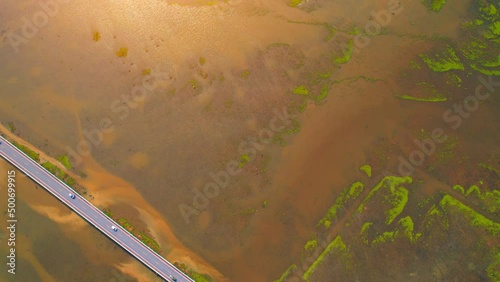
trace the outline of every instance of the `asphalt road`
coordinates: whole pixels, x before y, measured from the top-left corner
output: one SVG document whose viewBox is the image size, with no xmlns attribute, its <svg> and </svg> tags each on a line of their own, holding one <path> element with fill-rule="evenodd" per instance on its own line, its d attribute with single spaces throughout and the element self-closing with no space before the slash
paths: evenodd
<svg viewBox="0 0 500 282">
<path fill-rule="evenodd" d="M 192 282 L 193 280 L 162 257 L 157 254 L 111 219 L 64 183 L 57 178 L 6 140 L 0 136 L 0 155 L 6 160 L 44 188 L 75 212 L 140 261 L 164 279 L 168 281 L 175 281 L 170 276 L 176 278 L 178 282 Z M 76 198 L 71 200 L 70 193 L 76 194 Z M 117 227 L 117 232 L 111 228 L 113 225 Z"/>
</svg>

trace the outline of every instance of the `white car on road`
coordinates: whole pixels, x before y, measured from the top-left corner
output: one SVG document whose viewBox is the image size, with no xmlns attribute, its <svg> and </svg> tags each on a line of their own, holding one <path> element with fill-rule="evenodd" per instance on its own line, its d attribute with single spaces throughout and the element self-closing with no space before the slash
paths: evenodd
<svg viewBox="0 0 500 282">
<path fill-rule="evenodd" d="M 113 231 L 117 232 L 118 230 L 118 228 L 116 226 L 112 225 L 111 227 Z"/>
</svg>

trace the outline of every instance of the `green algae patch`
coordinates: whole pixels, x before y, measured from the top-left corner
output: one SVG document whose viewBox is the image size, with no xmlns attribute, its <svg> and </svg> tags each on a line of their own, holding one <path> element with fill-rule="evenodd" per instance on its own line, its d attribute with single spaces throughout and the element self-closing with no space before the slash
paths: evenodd
<svg viewBox="0 0 500 282">
<path fill-rule="evenodd" d="M 305 244 L 304 249 L 306 251 L 314 251 L 317 247 L 318 244 L 316 239 L 311 239 L 313 240 L 310 240 Z"/>
<path fill-rule="evenodd" d="M 431 228 L 436 221 L 446 230 L 449 228 L 449 224 L 448 219 L 444 216 L 443 211 L 438 207 L 440 206 L 433 205 L 427 212 L 425 216 L 424 225 L 427 229 Z"/>
<path fill-rule="evenodd" d="M 496 17 L 498 12 L 495 6 L 496 5 L 491 4 L 479 8 L 480 13 L 482 18 L 483 18 L 490 21 L 494 20 Z M 484 3 L 486 3 L 485 1 Z"/>
<path fill-rule="evenodd" d="M 244 70 L 240 75 L 241 77 L 245 79 L 249 77 L 251 73 L 250 72 L 249 70 Z"/>
<path fill-rule="evenodd" d="M 302 2 L 302 0 L 290 0 L 289 6 L 292 7 L 298 7 Z"/>
<path fill-rule="evenodd" d="M 489 69 L 481 67 L 475 64 L 470 64 L 471 68 L 483 74 L 493 76 L 500 76 L 500 70 L 493 69 Z"/>
<path fill-rule="evenodd" d="M 364 185 L 360 182 L 355 182 L 349 187 L 341 192 L 340 196 L 336 199 L 335 204 L 330 207 L 325 215 L 319 222 L 317 226 L 323 225 L 326 228 L 330 228 L 332 221 L 336 220 L 340 211 L 344 208 L 346 204 L 350 199 L 354 199 L 358 197 L 360 193 L 364 190 Z"/>
<path fill-rule="evenodd" d="M 481 191 L 480 191 L 478 186 L 474 185 L 473 185 L 467 190 L 465 195 L 468 196 L 473 193 L 477 195 L 476 196 L 479 198 L 482 198 L 481 193 Z"/>
<path fill-rule="evenodd" d="M 407 239 L 412 243 L 416 243 L 418 239 L 422 236 L 422 233 L 414 233 L 414 223 L 410 216 L 405 216 L 407 217 L 401 218 L 398 222 L 398 226 L 395 230 L 391 231 L 386 231 L 377 237 L 372 241 L 372 245 L 383 243 L 392 242 L 397 238 L 403 236 Z"/>
<path fill-rule="evenodd" d="M 484 163 L 478 163 L 478 166 L 493 172 L 498 176 L 500 176 L 500 171 L 494 168 L 492 167 L 494 166 Z"/>
<path fill-rule="evenodd" d="M 411 61 L 410 62 L 410 69 L 419 70 L 422 68 L 418 63 L 413 60 Z"/>
<path fill-rule="evenodd" d="M 334 58 L 333 61 L 336 64 L 343 64 L 347 63 L 351 60 L 353 51 L 353 40 L 349 40 L 349 41 L 346 46 L 342 46 L 342 55 Z"/>
<path fill-rule="evenodd" d="M 469 219 L 472 226 L 483 228 L 487 230 L 490 233 L 495 236 L 500 236 L 500 224 L 497 223 L 485 217 L 468 206 L 464 204 L 458 200 L 447 194 L 442 199 L 439 204 L 443 210 L 448 212 L 457 211 L 462 213 Z M 451 207 L 454 210 L 450 210 Z"/>
<path fill-rule="evenodd" d="M 329 88 L 328 86 L 324 86 L 321 90 L 319 95 L 314 99 L 316 104 L 318 104 L 324 100 L 328 95 Z"/>
<path fill-rule="evenodd" d="M 457 87 L 461 87 L 462 81 L 462 79 L 456 74 L 452 74 L 454 73 L 450 74 L 449 73 L 447 83 L 453 85 Z"/>
<path fill-rule="evenodd" d="M 372 222 L 365 222 L 362 227 L 361 230 L 360 234 L 364 234 L 373 224 Z"/>
<path fill-rule="evenodd" d="M 310 282 L 309 278 L 313 274 L 316 269 L 323 261 L 326 257 L 327 256 L 333 254 L 334 251 L 338 251 L 341 256 L 345 259 L 350 259 L 350 255 L 346 244 L 345 244 L 340 236 L 338 236 L 331 242 L 330 242 L 323 252 L 320 255 L 311 265 L 303 275 L 302 278 L 306 281 Z"/>
<path fill-rule="evenodd" d="M 327 79 L 331 77 L 332 75 L 332 73 L 330 72 L 326 72 L 328 73 L 317 73 L 318 78 L 325 79 Z"/>
<path fill-rule="evenodd" d="M 388 188 L 391 194 L 395 193 L 398 186 L 402 184 L 409 184 L 413 182 L 412 178 L 408 176 L 401 177 L 397 176 L 386 176 L 373 188 L 372 189 L 357 209 L 359 213 L 362 213 L 365 205 L 381 188 Z M 398 192 L 396 193 L 400 193 L 402 192 Z"/>
<path fill-rule="evenodd" d="M 352 184 L 349 189 L 349 197 L 347 200 L 350 198 L 354 199 L 356 198 L 361 194 L 364 189 L 364 187 L 363 183 L 359 182 L 356 182 Z"/>
<path fill-rule="evenodd" d="M 293 91 L 294 94 L 299 95 L 303 95 L 307 96 L 309 94 L 309 90 L 304 86 L 300 86 L 296 87 Z"/>
<path fill-rule="evenodd" d="M 447 98 L 445 97 L 437 97 L 423 98 L 415 97 L 407 95 L 399 95 L 401 96 L 397 96 L 397 98 L 405 100 L 408 100 L 422 102 L 443 102 L 447 101 Z"/>
<path fill-rule="evenodd" d="M 286 277 L 287 279 L 289 275 L 290 276 L 297 267 L 297 265 L 293 264 L 291 265 L 290 265 L 280 277 L 278 280 L 274 280 L 274 282 L 281 282 L 285 281 Z"/>
<path fill-rule="evenodd" d="M 372 170 L 371 166 L 367 165 L 364 165 L 360 167 L 360 171 L 364 172 L 368 177 L 371 177 L 372 175 Z"/>
<path fill-rule="evenodd" d="M 204 57 L 200 57 L 199 61 L 200 65 L 204 66 L 203 65 L 205 64 L 206 60 Z"/>
<path fill-rule="evenodd" d="M 420 54 L 419 56 L 422 60 L 432 71 L 437 72 L 446 72 L 452 70 L 464 70 L 464 65 L 463 65 L 452 47 L 448 46 L 445 50 L 431 57 L 424 54 Z"/>
<path fill-rule="evenodd" d="M 93 41 L 97 42 L 98 41 L 101 39 L 101 36 L 99 32 L 95 31 L 94 33 L 93 31 Z"/>
<path fill-rule="evenodd" d="M 408 201 L 408 190 L 402 187 L 397 187 L 392 193 L 392 198 L 388 200 L 393 207 L 387 211 L 386 212 L 386 224 L 389 224 L 388 225 L 392 223 L 396 217 L 400 215 L 404 209 Z"/>
<path fill-rule="evenodd" d="M 240 167 L 238 168 L 243 168 L 244 166 L 250 162 L 250 158 L 248 154 L 243 154 L 240 156 L 240 160 L 238 166 Z"/>
<path fill-rule="evenodd" d="M 496 282 L 500 281 L 500 247 L 496 247 L 493 252 L 494 254 L 492 258 L 492 263 L 486 268 L 486 272 L 488 276 L 488 277 L 492 279 L 492 281 Z"/>
<path fill-rule="evenodd" d="M 410 216 L 406 216 L 398 221 L 398 224 L 403 228 L 402 232 L 406 238 L 407 238 L 411 241 L 409 242 L 415 243 L 422 235 L 422 233 L 414 233 L 414 223 Z"/>
<path fill-rule="evenodd" d="M 422 3 L 425 7 L 426 6 L 429 11 L 435 12 L 439 12 L 446 3 L 446 0 L 423 0 Z"/>
<path fill-rule="evenodd" d="M 149 68 L 147 68 L 143 70 L 142 73 L 143 76 L 147 76 L 151 74 L 151 69 Z"/>
<path fill-rule="evenodd" d="M 66 155 L 62 155 L 57 158 L 57 159 L 66 169 L 71 170 L 72 168 L 71 164 L 70 163 L 69 157 Z"/>
<path fill-rule="evenodd" d="M 123 47 L 119 49 L 120 50 L 115 53 L 118 57 L 122 57 L 125 58 L 128 54 L 128 48 Z"/>
<path fill-rule="evenodd" d="M 455 185 L 451 188 L 453 188 L 453 190 L 460 192 L 463 196 L 465 193 L 464 187 L 460 185 Z"/>
<path fill-rule="evenodd" d="M 397 230 L 395 231 L 387 231 L 380 235 L 375 238 L 372 242 L 372 244 L 378 244 L 382 243 L 391 242 L 396 238 L 398 232 Z"/>
</svg>

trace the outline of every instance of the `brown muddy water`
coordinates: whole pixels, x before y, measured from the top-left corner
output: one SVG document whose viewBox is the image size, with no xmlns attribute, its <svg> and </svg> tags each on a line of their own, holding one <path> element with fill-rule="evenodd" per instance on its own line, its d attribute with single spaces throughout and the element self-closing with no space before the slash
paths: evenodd
<svg viewBox="0 0 500 282">
<path fill-rule="evenodd" d="M 90 153 L 73 158 L 74 172 L 83 176 L 79 181 L 93 197 L 93 203 L 100 207 L 110 207 L 114 213 L 131 219 L 155 237 L 167 259 L 182 262 L 198 272 L 208 274 L 218 281 L 274 281 L 292 263 L 300 258 L 304 243 L 316 234 L 315 226 L 341 190 L 359 175 L 358 166 L 375 162 L 374 175 L 396 168 L 398 155 L 411 153 L 413 136 L 423 128 L 445 127 L 441 113 L 452 104 L 421 103 L 396 99 L 397 94 L 417 92 L 413 83 L 421 78 L 403 75 L 418 55 L 435 47 L 434 34 L 453 40 L 460 37 L 459 24 L 468 14 L 466 0 L 447 5 L 440 13 L 431 13 L 418 1 L 307 1 L 297 8 L 289 7 L 286 1 L 122 1 L 92 2 L 74 0 L 58 5 L 58 11 L 15 52 L 8 35 L 23 28 L 23 17 L 30 19 L 42 9 L 37 1 L 6 1 L 2 2 L 0 40 L 0 122 L 13 122 L 18 136 L 52 157 L 78 150 L 79 144 L 96 136 L 106 120 L 113 128 L 102 134 L 102 139 L 90 144 Z M 154 281 L 154 275 L 33 183 L 24 179 L 19 182 L 19 218 L 23 223 L 19 230 L 19 273 L 15 281 L 118 281 L 116 275 L 128 275 L 139 281 Z M 295 113 L 301 131 L 286 137 L 287 145 L 267 144 L 219 194 L 186 221 L 180 209 L 182 204 L 193 206 L 194 189 L 201 189 L 231 160 L 240 160 L 239 145 L 268 126 L 276 110 L 296 106 L 301 97 L 292 93 L 295 87 L 308 83 L 318 74 L 330 74 L 321 82 L 330 85 L 327 98 L 319 103 L 309 101 L 303 113 Z M 348 37 L 372 18 L 371 12 L 387 9 L 392 5 L 399 9 L 382 34 L 372 37 L 367 47 L 356 49 L 349 64 L 332 65 L 332 57 L 340 52 L 338 44 L 328 40 L 332 29 Z M 479 158 L 498 153 L 497 135 L 483 140 L 491 152 L 481 151 L 469 134 L 481 125 L 485 136 L 495 131 L 495 105 L 486 104 L 456 135 L 463 140 L 461 150 Z M 144 78 L 161 77 L 159 82 L 140 103 L 122 101 L 137 86 L 145 85 Z M 445 168 L 436 175 L 418 174 L 423 178 L 434 178 L 453 184 L 458 179 L 452 168 Z M 421 193 L 429 196 L 439 191 L 439 186 L 426 186 Z M 0 180 L 4 183 L 9 165 L 2 161 Z M 384 158 L 373 158 L 374 152 L 384 151 Z M 460 95 L 476 86 L 465 84 Z M 3 271 L 0 280 L 13 279 Z M 126 48 L 126 56 L 117 56 L 121 48 Z M 2 238 L 0 248 L 4 254 L 7 248 Z M 327 274 L 321 281 L 332 281 Z"/>
</svg>

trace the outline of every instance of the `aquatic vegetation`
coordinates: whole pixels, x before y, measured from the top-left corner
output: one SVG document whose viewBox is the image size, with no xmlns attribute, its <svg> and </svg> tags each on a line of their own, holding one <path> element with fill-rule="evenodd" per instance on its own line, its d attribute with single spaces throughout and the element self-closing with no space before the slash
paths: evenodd
<svg viewBox="0 0 500 282">
<path fill-rule="evenodd" d="M 238 165 L 241 168 L 243 168 L 246 164 L 250 162 L 250 158 L 248 154 L 242 154 L 240 157 L 240 161 Z"/>
<path fill-rule="evenodd" d="M 489 4 L 488 6 L 487 2 L 482 2 L 484 3 L 479 3 L 480 5 L 479 9 L 480 15 L 483 19 L 490 21 L 496 20 L 498 12 L 497 9 L 494 4 Z"/>
<path fill-rule="evenodd" d="M 265 199 L 262 204 L 262 207 L 265 208 L 267 207 L 267 202 Z"/>
<path fill-rule="evenodd" d="M 297 87 L 293 90 L 293 92 L 294 94 L 299 95 L 307 95 L 309 94 L 309 90 L 304 86 L 299 86 Z"/>
<path fill-rule="evenodd" d="M 286 270 L 280 277 L 279 279 L 274 281 L 275 282 L 281 282 L 285 281 L 285 280 L 289 275 L 293 273 L 297 266 L 295 264 L 291 264 Z"/>
<path fill-rule="evenodd" d="M 301 124 L 300 123 L 297 119 L 293 118 L 292 120 L 291 118 L 292 127 L 284 131 L 285 134 L 290 135 L 295 134 L 299 132 L 300 132 L 301 128 Z"/>
<path fill-rule="evenodd" d="M 448 75 L 448 79 L 447 83 L 458 87 L 461 87 L 462 79 L 457 75 L 453 73 L 449 73 Z"/>
<path fill-rule="evenodd" d="M 147 68 L 143 70 L 142 73 L 143 76 L 146 76 L 151 74 L 151 69 L 149 68 Z"/>
<path fill-rule="evenodd" d="M 372 222 L 365 222 L 362 227 L 361 230 L 360 234 L 364 234 L 373 224 Z"/>
<path fill-rule="evenodd" d="M 486 272 L 489 278 L 491 278 L 494 282 L 500 281 L 500 247 L 496 247 L 493 251 L 492 263 L 487 267 Z"/>
<path fill-rule="evenodd" d="M 241 77 L 246 79 L 247 78 L 249 77 L 251 73 L 250 72 L 249 70 L 244 70 L 240 75 Z"/>
<path fill-rule="evenodd" d="M 463 187 L 460 185 L 455 185 L 451 188 L 453 188 L 453 190 L 458 191 L 462 194 L 466 194 L 465 193 L 464 187 Z"/>
<path fill-rule="evenodd" d="M 411 177 L 407 176 L 402 177 L 396 176 L 386 176 L 373 188 L 357 209 L 359 213 L 362 213 L 365 205 L 381 188 L 388 188 L 391 194 L 395 194 L 400 197 L 400 193 L 405 193 L 400 191 L 396 192 L 397 185 L 398 186 L 402 184 L 408 184 L 412 183 L 413 179 Z"/>
<path fill-rule="evenodd" d="M 386 211 L 386 224 L 391 224 L 395 218 L 401 214 L 406 205 L 408 201 L 408 190 L 402 187 L 396 187 L 392 192 L 391 199 L 389 199 L 390 204 L 394 207 Z"/>
<path fill-rule="evenodd" d="M 413 60 L 411 61 L 410 62 L 410 69 L 420 70 L 422 68 L 418 63 Z"/>
<path fill-rule="evenodd" d="M 200 57 L 199 61 L 200 65 L 204 66 L 203 65 L 205 64 L 206 60 L 204 57 Z"/>
<path fill-rule="evenodd" d="M 422 54 L 419 55 L 423 62 L 432 70 L 436 72 L 444 72 L 452 70 L 464 70 L 464 65 L 463 65 L 452 47 L 448 46 L 445 50 L 440 53 L 436 54 L 432 57 Z"/>
<path fill-rule="evenodd" d="M 332 73 L 330 72 L 326 72 L 328 73 L 317 73 L 317 76 L 322 79 L 327 79 L 331 77 L 332 75 Z"/>
<path fill-rule="evenodd" d="M 442 97 L 437 97 L 423 98 L 419 98 L 407 95 L 400 95 L 402 96 L 397 96 L 399 99 L 415 101 L 422 102 L 444 102 L 448 100 L 448 98 Z"/>
<path fill-rule="evenodd" d="M 393 241 L 400 236 L 403 235 L 414 244 L 422 235 L 421 233 L 414 234 L 414 225 L 413 221 L 410 216 L 402 217 L 398 222 L 398 226 L 395 230 L 391 231 L 386 231 L 377 237 L 372 241 L 372 245 L 389 242 L 389 241 Z"/>
<path fill-rule="evenodd" d="M 348 251 L 347 245 L 345 244 L 340 236 L 338 236 L 331 242 L 330 242 L 323 252 L 320 255 L 311 265 L 303 275 L 302 278 L 306 281 L 310 282 L 309 278 L 320 264 L 322 263 L 326 256 L 333 253 L 333 251 L 338 250 L 341 256 L 345 259 L 349 259 L 350 255 Z"/>
<path fill-rule="evenodd" d="M 315 239 L 311 239 L 313 240 L 310 240 L 305 244 L 304 249 L 306 251 L 314 251 L 317 247 L 317 240 Z"/>
<path fill-rule="evenodd" d="M 413 243 L 415 243 L 422 235 L 422 233 L 418 233 L 414 234 L 414 223 L 410 216 L 408 216 L 401 218 L 398 222 L 398 223 L 403 229 L 402 231 L 405 236 Z"/>
<path fill-rule="evenodd" d="M 436 152 L 436 155 L 437 159 L 435 163 L 435 165 L 444 163 L 452 159 L 455 155 L 455 149 L 459 144 L 459 138 L 456 136 L 449 135 Z"/>
<path fill-rule="evenodd" d="M 93 34 L 93 40 L 96 42 L 100 40 L 101 38 L 101 36 L 99 32 L 95 31 Z"/>
<path fill-rule="evenodd" d="M 318 104 L 325 99 L 328 95 L 329 88 L 330 87 L 326 86 L 322 88 L 319 95 L 317 97 L 316 95 L 315 102 Z"/>
<path fill-rule="evenodd" d="M 434 102 L 432 103 L 441 102 L 445 102 L 449 99 L 445 97 L 435 97 L 423 98 L 419 98 L 407 95 L 401 95 L 399 96 L 395 96 L 398 97 L 400 99 L 413 101 L 424 102 Z"/>
<path fill-rule="evenodd" d="M 357 26 L 354 26 L 348 30 L 347 29 L 347 33 L 353 35 L 357 35 L 361 33 L 361 29 Z"/>
<path fill-rule="evenodd" d="M 470 64 L 471 68 L 477 71 L 486 75 L 496 76 L 500 76 L 500 70 L 491 70 L 480 67 L 475 64 Z"/>
<path fill-rule="evenodd" d="M 302 2 L 302 0 L 290 0 L 289 6 L 291 7 L 295 7 L 299 6 Z"/>
<path fill-rule="evenodd" d="M 361 169 L 359 170 L 365 173 L 368 177 L 371 177 L 372 173 L 372 169 L 371 166 L 367 165 L 364 165 L 362 166 L 358 169 Z"/>
<path fill-rule="evenodd" d="M 325 228 L 329 228 L 332 222 L 337 219 L 338 214 L 340 210 L 344 208 L 345 204 L 351 199 L 354 199 L 358 197 L 360 193 L 364 190 L 364 184 L 360 182 L 356 182 L 352 184 L 348 188 L 343 190 L 338 198 L 336 199 L 335 204 L 330 207 L 325 215 L 319 222 L 317 226 L 323 225 Z"/>
<path fill-rule="evenodd" d="M 473 193 L 475 193 L 480 199 L 481 197 L 481 191 L 480 191 L 478 186 L 474 185 L 473 185 L 467 190 L 465 195 L 468 196 Z"/>
<path fill-rule="evenodd" d="M 354 182 L 349 188 L 349 197 L 347 197 L 346 201 L 350 199 L 354 199 L 358 197 L 364 189 L 364 187 L 363 183 L 359 182 Z"/>
<path fill-rule="evenodd" d="M 28 147 L 18 143 L 14 141 L 13 140 L 12 144 L 24 153 L 29 157 L 37 162 L 41 161 L 40 160 L 39 154 L 29 148 Z"/>
<path fill-rule="evenodd" d="M 342 46 L 342 55 L 334 58 L 333 61 L 336 64 L 343 64 L 347 63 L 351 60 L 353 51 L 353 41 L 352 39 L 344 46 Z"/>
<path fill-rule="evenodd" d="M 422 0 L 422 3 L 426 6 L 428 10 L 435 12 L 439 12 L 446 3 L 446 0 Z"/>
<path fill-rule="evenodd" d="M 57 159 L 66 169 L 71 170 L 72 168 L 71 163 L 70 165 L 69 157 L 66 155 L 62 155 L 57 158 Z"/>
<path fill-rule="evenodd" d="M 447 194 L 443 198 L 439 204 L 444 211 L 451 212 L 460 212 L 464 214 L 470 221 L 472 226 L 483 228 L 495 236 L 500 236 L 500 224 L 493 221 L 485 217 L 468 206 L 464 204 L 458 200 Z"/>
<path fill-rule="evenodd" d="M 372 244 L 386 243 L 386 242 L 390 241 L 394 241 L 395 237 L 396 238 L 398 232 L 397 230 L 395 231 L 387 231 L 380 235 L 375 238 L 372 242 Z"/>
<path fill-rule="evenodd" d="M 122 57 L 125 58 L 127 56 L 128 52 L 128 48 L 123 47 L 119 49 L 120 50 L 115 53 L 118 57 Z"/>
<path fill-rule="evenodd" d="M 196 90 L 200 88 L 199 85 L 200 87 L 198 80 L 197 81 L 194 77 L 193 79 L 190 79 L 187 84 L 191 86 L 191 89 Z M 197 92 L 199 92 L 198 90 Z"/>
<path fill-rule="evenodd" d="M 224 107 L 230 109 L 232 107 L 233 103 L 233 102 L 232 100 L 228 100 L 224 102 Z"/>
</svg>

